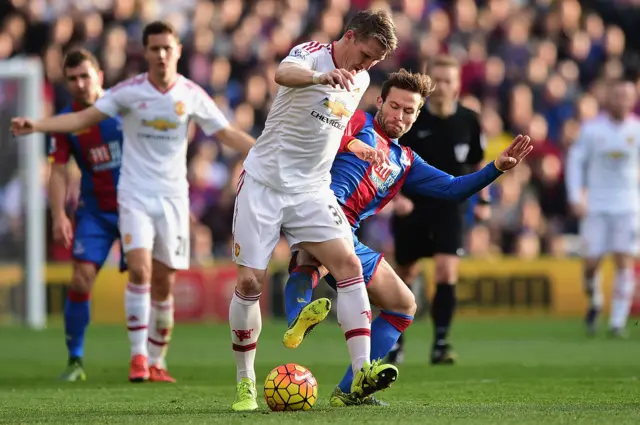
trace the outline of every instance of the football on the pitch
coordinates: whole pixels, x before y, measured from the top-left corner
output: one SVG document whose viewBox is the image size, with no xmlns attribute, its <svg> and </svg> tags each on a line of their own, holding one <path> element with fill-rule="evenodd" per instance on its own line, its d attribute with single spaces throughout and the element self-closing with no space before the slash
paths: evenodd
<svg viewBox="0 0 640 425">
<path fill-rule="evenodd" d="M 265 381 L 264 390 L 264 396 L 267 404 L 272 411 L 289 411 L 308 410 L 312 408 L 317 401 L 318 387 L 316 379 L 308 369 L 297 364 L 289 363 L 275 368 L 269 373 Z"/>
</svg>

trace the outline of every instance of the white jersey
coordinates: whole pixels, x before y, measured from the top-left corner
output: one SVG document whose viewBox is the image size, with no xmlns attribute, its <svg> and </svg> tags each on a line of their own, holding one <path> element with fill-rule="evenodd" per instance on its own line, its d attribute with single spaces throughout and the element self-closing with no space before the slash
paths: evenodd
<svg viewBox="0 0 640 425">
<path fill-rule="evenodd" d="M 365 70 L 354 76 L 355 82 L 350 91 L 325 85 L 313 85 L 301 88 L 280 87 L 267 118 L 264 130 L 249 153 L 244 165 L 245 171 L 257 181 L 276 190 L 292 193 L 311 192 L 330 186 L 330 170 L 348 121 L 355 111 L 370 82 L 370 77 Z M 282 62 L 297 64 L 311 70 L 323 73 L 336 69 L 332 53 L 334 48 L 333 44 L 322 44 L 315 41 L 295 46 Z"/>
<path fill-rule="evenodd" d="M 639 173 L 640 161 L 640 121 L 635 117 L 630 117 L 622 122 L 614 122 L 608 115 L 602 114 L 594 119 L 583 124 L 579 138 L 569 150 L 566 168 L 566 183 L 569 202 L 578 204 L 582 197 L 582 190 L 586 187 L 588 198 L 587 209 L 589 213 L 614 213 L 635 212 L 640 209 Z"/>
<path fill-rule="evenodd" d="M 174 85 L 164 92 L 155 87 L 144 73 L 120 83 L 108 91 L 94 105 L 98 110 L 112 117 L 121 114 L 123 130 L 123 154 L 118 191 L 165 196 L 188 196 L 188 188 L 186 160 L 188 123 L 192 117 L 206 134 L 210 135 L 228 126 L 228 121 L 209 96 L 195 83 L 180 75 Z"/>
</svg>

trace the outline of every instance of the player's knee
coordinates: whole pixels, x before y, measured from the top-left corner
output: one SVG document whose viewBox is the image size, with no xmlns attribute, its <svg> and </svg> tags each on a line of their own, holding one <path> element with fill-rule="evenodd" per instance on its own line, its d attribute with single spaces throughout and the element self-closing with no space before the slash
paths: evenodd
<svg viewBox="0 0 640 425">
<path fill-rule="evenodd" d="M 129 278 L 132 283 L 137 284 L 146 284 L 151 282 L 152 275 L 151 264 L 141 261 L 131 262 L 127 261 L 127 268 L 129 272 Z"/>
<path fill-rule="evenodd" d="M 169 299 L 173 291 L 173 287 L 175 280 L 175 270 L 158 270 L 154 266 L 151 279 L 151 298 L 156 301 L 163 301 Z"/>
<path fill-rule="evenodd" d="M 355 253 L 351 253 L 351 254 L 340 259 L 336 265 L 336 272 L 331 271 L 334 276 L 340 275 L 339 280 L 347 279 L 353 277 L 357 276 L 361 276 L 363 273 L 362 265 L 359 259 Z"/>
<path fill-rule="evenodd" d="M 244 267 L 239 267 L 238 280 L 236 288 L 240 294 L 247 296 L 253 296 L 261 294 L 262 282 L 262 277 L 255 270 Z"/>
<path fill-rule="evenodd" d="M 419 272 L 419 267 L 417 263 L 412 263 L 407 265 L 397 266 L 397 273 L 406 285 L 410 286 L 417 279 Z"/>
<path fill-rule="evenodd" d="M 97 268 L 94 264 L 90 263 L 76 263 L 74 266 L 74 271 L 72 280 L 71 284 L 71 288 L 76 292 L 81 293 L 90 293 L 92 289 L 95 280 Z"/>
<path fill-rule="evenodd" d="M 436 258 L 435 265 L 435 278 L 437 282 L 455 283 L 458 279 L 458 258 L 453 256 L 444 256 L 440 258 Z"/>
</svg>

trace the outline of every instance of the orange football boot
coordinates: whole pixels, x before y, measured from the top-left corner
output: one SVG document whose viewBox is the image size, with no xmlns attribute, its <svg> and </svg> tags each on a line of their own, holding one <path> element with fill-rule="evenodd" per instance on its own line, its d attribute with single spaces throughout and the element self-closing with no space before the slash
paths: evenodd
<svg viewBox="0 0 640 425">
<path fill-rule="evenodd" d="M 162 382 L 175 383 L 176 381 L 168 372 L 167 370 L 157 366 L 158 365 L 154 365 L 149 368 L 149 381 L 154 382 Z"/>
<path fill-rule="evenodd" d="M 139 354 L 132 357 L 130 365 L 129 380 L 131 382 L 137 382 L 135 383 L 143 382 L 149 379 L 150 373 L 147 358 L 143 355 Z"/>
</svg>

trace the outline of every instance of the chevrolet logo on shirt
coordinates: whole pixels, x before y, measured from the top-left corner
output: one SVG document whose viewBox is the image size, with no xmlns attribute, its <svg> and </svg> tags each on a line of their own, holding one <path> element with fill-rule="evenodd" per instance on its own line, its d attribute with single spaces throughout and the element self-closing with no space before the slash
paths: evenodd
<svg viewBox="0 0 640 425">
<path fill-rule="evenodd" d="M 345 103 L 339 100 L 335 101 L 331 101 L 329 98 L 325 98 L 323 105 L 330 111 L 332 115 L 340 118 L 345 117 L 349 117 L 354 113 L 348 110 Z"/>
<path fill-rule="evenodd" d="M 165 119 L 157 118 L 153 120 L 142 120 L 142 124 L 147 127 L 150 127 L 158 131 L 166 131 L 178 128 L 178 123 Z"/>
</svg>

